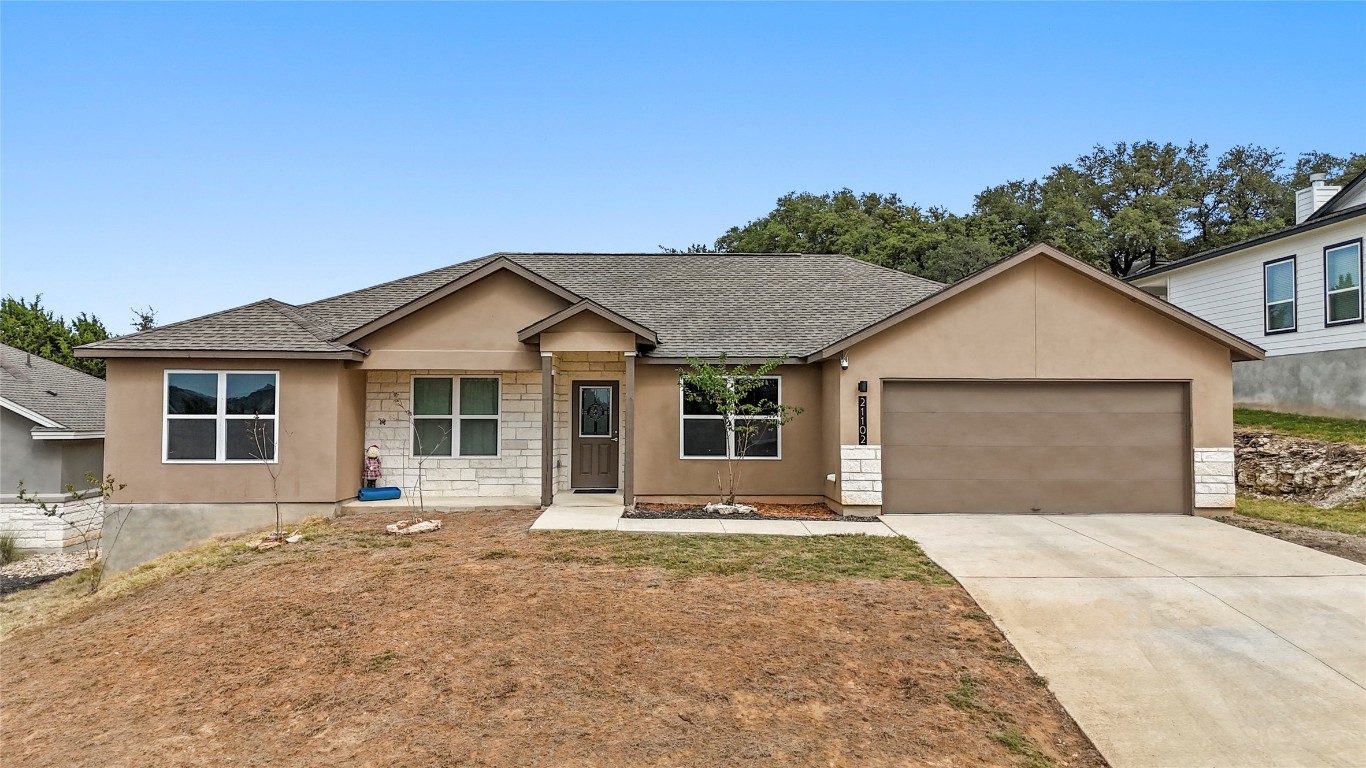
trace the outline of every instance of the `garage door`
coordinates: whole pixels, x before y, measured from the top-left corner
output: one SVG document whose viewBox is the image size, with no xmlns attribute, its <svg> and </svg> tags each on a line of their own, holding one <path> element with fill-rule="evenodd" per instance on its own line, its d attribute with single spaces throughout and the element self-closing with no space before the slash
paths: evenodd
<svg viewBox="0 0 1366 768">
<path fill-rule="evenodd" d="M 1192 491 L 1187 477 L 1192 456 L 1187 444 L 1186 384 L 1159 382 L 888 381 L 882 387 L 883 513 L 1188 513 Z"/>
</svg>

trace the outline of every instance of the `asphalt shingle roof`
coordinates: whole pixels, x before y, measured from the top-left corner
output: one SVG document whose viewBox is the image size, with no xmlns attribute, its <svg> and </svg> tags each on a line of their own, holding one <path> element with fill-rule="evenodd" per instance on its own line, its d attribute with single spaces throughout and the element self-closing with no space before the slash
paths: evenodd
<svg viewBox="0 0 1366 768">
<path fill-rule="evenodd" d="M 0 396 L 24 408 L 61 425 L 67 430 L 86 431 L 100 431 L 104 429 L 105 405 L 105 381 L 7 345 L 0 345 Z"/>
<path fill-rule="evenodd" d="M 649 354 L 662 357 L 711 356 L 753 357 L 802 356 L 816 351 L 941 290 L 942 284 L 844 256 L 787 254 L 600 254 L 510 253 L 493 255 L 299 306 L 270 300 L 96 344 L 89 349 L 336 352 L 349 349 L 335 340 L 501 257 L 575 293 L 658 333 L 659 343 Z"/>
</svg>

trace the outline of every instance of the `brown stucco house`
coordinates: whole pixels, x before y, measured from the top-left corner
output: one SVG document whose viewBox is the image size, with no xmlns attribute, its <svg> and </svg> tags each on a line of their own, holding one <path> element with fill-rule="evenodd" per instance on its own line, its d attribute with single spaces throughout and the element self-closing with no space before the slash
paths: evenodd
<svg viewBox="0 0 1366 768">
<path fill-rule="evenodd" d="M 270 482 L 249 436 L 265 431 L 276 441 L 281 499 L 292 516 L 333 511 L 356 495 L 365 447 L 379 445 L 387 484 L 412 487 L 415 445 L 438 455 L 425 461 L 427 497 L 488 497 L 488 503 L 543 505 L 574 489 L 617 489 L 624 501 L 704 498 L 715 492 L 717 461 L 729 450 L 718 418 L 685 408 L 678 377 L 687 357 L 786 361 L 773 376 L 772 395 L 806 410 L 748 460 L 742 495 L 759 500 L 822 501 L 845 513 L 992 512 L 1184 512 L 1233 505 L 1231 362 L 1261 358 L 1260 348 L 1042 244 L 949 286 L 834 254 L 498 254 L 303 305 L 268 300 L 80 348 L 79 355 L 108 359 L 107 470 L 128 486 L 118 499 L 136 530 L 138 516 L 185 536 L 247 527 L 269 520 Z"/>
</svg>

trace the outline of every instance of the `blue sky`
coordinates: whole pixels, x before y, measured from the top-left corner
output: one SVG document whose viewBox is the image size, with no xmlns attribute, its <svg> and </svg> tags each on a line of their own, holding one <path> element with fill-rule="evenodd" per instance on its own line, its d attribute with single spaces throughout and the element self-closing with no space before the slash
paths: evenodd
<svg viewBox="0 0 1366 768">
<path fill-rule="evenodd" d="M 33 296 L 65 316 L 92 310 L 116 333 L 128 331 L 129 307 L 153 305 L 164 323 L 264 298 L 303 302 L 500 250 L 639 251 L 711 241 L 728 227 L 765 214 L 786 191 L 894 191 L 908 201 L 966 211 L 977 191 L 1008 179 L 1037 177 L 1100 143 L 1143 139 L 1208 142 L 1214 152 L 1238 143 L 1343 154 L 1366 149 L 1366 60 L 1350 43 L 1366 34 L 1366 4 L 598 4 L 10 4 L 0 8 L 0 279 L 4 294 Z"/>
</svg>

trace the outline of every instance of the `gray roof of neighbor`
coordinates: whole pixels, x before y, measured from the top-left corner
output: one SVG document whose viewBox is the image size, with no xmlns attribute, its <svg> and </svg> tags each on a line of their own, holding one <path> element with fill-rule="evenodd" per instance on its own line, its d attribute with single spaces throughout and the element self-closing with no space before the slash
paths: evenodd
<svg viewBox="0 0 1366 768">
<path fill-rule="evenodd" d="M 591 300 L 656 332 L 660 343 L 648 354 L 661 357 L 712 356 L 753 357 L 798 356 L 812 353 L 939 291 L 942 284 L 845 256 L 796 254 L 593 254 L 509 253 L 493 255 L 299 306 L 270 300 L 87 346 L 93 352 L 101 349 L 134 350 L 340 352 L 349 349 L 335 340 L 501 257 L 583 298 Z"/>
<path fill-rule="evenodd" d="M 100 431 L 104 429 L 105 405 L 105 381 L 7 345 L 0 345 L 0 396 L 61 426 L 64 430 L 85 431 Z M 52 428 L 37 428 L 41 431 L 59 431 Z"/>
</svg>

